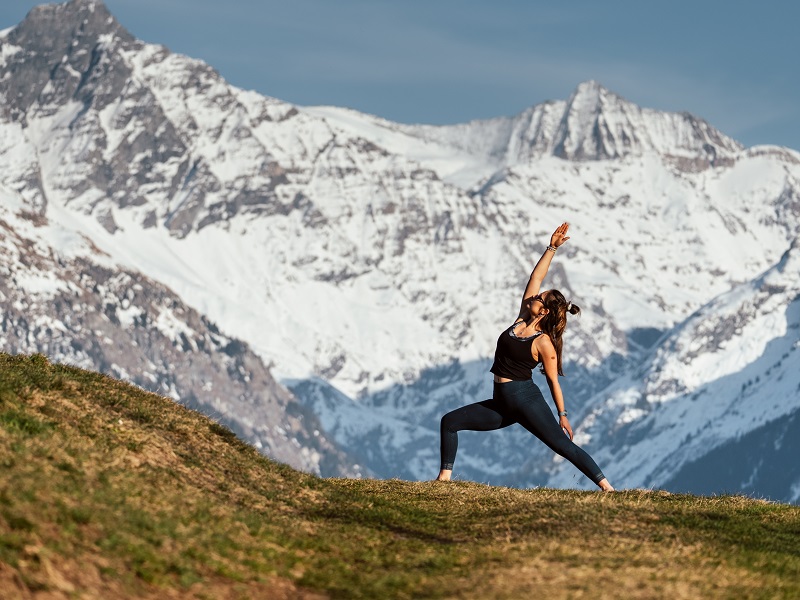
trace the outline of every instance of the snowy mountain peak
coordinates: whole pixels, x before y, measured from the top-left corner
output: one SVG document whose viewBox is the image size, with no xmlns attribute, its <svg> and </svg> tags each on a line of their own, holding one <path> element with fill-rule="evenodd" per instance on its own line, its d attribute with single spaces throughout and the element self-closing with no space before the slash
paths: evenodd
<svg viewBox="0 0 800 600">
<path fill-rule="evenodd" d="M 482 185 L 489 180 L 497 180 L 496 172 L 502 178 L 505 169 L 534 164 L 547 155 L 578 162 L 614 160 L 651 154 L 681 171 L 698 172 L 716 166 L 730 165 L 742 154 L 743 146 L 720 132 L 705 121 L 689 113 L 668 112 L 643 108 L 611 91 L 596 81 L 591 80 L 579 84 L 567 100 L 551 100 L 530 107 L 517 115 L 448 126 L 385 126 L 420 140 L 422 144 L 404 143 L 405 152 L 430 163 L 430 143 L 434 141 L 448 146 L 463 158 L 449 170 L 446 161 L 437 162 L 437 167 L 447 180 L 462 186 Z M 350 129 L 356 120 L 362 121 L 361 130 L 367 130 L 366 123 L 375 124 L 371 118 L 334 109 L 314 112 Z"/>
<path fill-rule="evenodd" d="M 102 2 L 94 0 L 72 0 L 63 4 L 42 5 L 32 9 L 23 21 L 0 42 L 4 47 L 0 69 L 13 73 L 14 77 L 6 77 L 0 84 L 0 94 L 8 108 L 12 120 L 26 120 L 27 112 L 35 106 L 46 115 L 71 101 L 76 100 L 86 105 L 103 88 L 109 102 L 125 82 L 129 73 L 119 59 L 114 60 L 112 48 L 137 46 L 136 40 L 114 18 Z"/>
<path fill-rule="evenodd" d="M 562 158 L 577 160 L 603 160 L 654 151 L 664 156 L 689 159 L 680 166 L 708 166 L 723 158 L 729 158 L 742 150 L 742 146 L 715 129 L 706 122 L 687 113 L 671 113 L 642 108 L 609 91 L 595 80 L 580 83 L 568 100 L 553 140 L 552 153 Z"/>
<path fill-rule="evenodd" d="M 608 104 L 608 91 L 593 80 L 579 85 L 568 101 L 556 136 L 554 153 L 563 158 L 586 159 L 613 158 L 621 154 L 620 149 L 614 142 L 613 136 L 602 130 L 606 120 L 602 114 L 604 106 Z M 623 129 L 619 141 L 626 147 L 630 147 L 632 140 L 629 135 L 634 132 Z"/>
<path fill-rule="evenodd" d="M 68 45 L 78 45 L 72 43 L 72 38 L 97 39 L 101 36 L 110 34 L 122 37 L 128 42 L 134 39 L 113 16 L 101 0 L 71 0 L 65 3 L 40 5 L 33 8 L 26 17 L 13 31 L 16 43 L 21 44 L 34 42 L 38 48 L 68 51 Z M 44 30 L 48 35 L 41 35 Z"/>
<path fill-rule="evenodd" d="M 624 100 L 610 91 L 597 81 L 593 80 L 589 80 L 579 84 L 573 92 L 567 102 L 567 108 L 570 113 L 577 109 L 579 111 L 586 111 L 595 114 L 601 110 L 604 104 L 615 101 L 624 102 Z"/>
</svg>

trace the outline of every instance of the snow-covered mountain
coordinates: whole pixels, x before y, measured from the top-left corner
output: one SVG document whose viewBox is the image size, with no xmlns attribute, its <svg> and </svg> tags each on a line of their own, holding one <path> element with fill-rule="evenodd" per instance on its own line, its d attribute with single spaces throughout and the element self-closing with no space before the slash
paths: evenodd
<svg viewBox="0 0 800 600">
<path fill-rule="evenodd" d="M 696 116 L 643 109 L 592 82 L 581 84 L 569 99 L 534 106 L 519 115 L 446 127 L 398 124 L 336 107 L 299 107 L 232 87 L 206 64 L 136 40 L 118 24 L 99 0 L 74 0 L 38 8 L 0 38 L 0 189 L 8 232 L 7 247 L 31 243 L 51 259 L 40 277 L 24 277 L 29 262 L 8 249 L 5 260 L 20 275 L 1 301 L 44 294 L 39 314 L 65 324 L 69 311 L 51 315 L 52 288 L 66 289 L 91 269 L 103 269 L 102 280 L 147 282 L 145 297 L 127 298 L 128 283 L 96 289 L 69 308 L 73 314 L 106 313 L 105 335 L 123 349 L 145 336 L 148 349 L 171 340 L 176 351 L 162 362 L 190 363 L 178 394 L 266 430 L 278 424 L 253 400 L 249 408 L 203 388 L 210 372 L 223 371 L 225 348 L 253 352 L 265 379 L 273 373 L 311 413 L 299 414 L 286 391 L 285 412 L 307 433 L 286 442 L 304 447 L 329 435 L 369 471 L 384 476 L 431 478 L 438 466 L 438 418 L 447 410 L 490 394 L 488 368 L 497 333 L 515 316 L 524 282 L 555 226 L 568 219 L 573 239 L 558 253 L 547 284 L 561 289 L 584 310 L 568 329 L 565 388 L 576 430 L 616 484 L 694 488 L 705 465 L 731 443 L 742 452 L 784 425 L 769 418 L 722 418 L 757 400 L 718 382 L 735 370 L 759 375 L 765 394 L 776 393 L 787 428 L 797 421 L 797 391 L 790 394 L 760 370 L 765 348 L 799 326 L 788 295 L 770 299 L 785 317 L 786 331 L 765 326 L 758 341 L 732 327 L 724 343 L 748 352 L 719 354 L 711 344 L 684 353 L 702 327 L 731 320 L 729 295 L 749 287 L 764 295 L 764 273 L 791 273 L 800 226 L 800 153 L 777 147 L 744 148 Z M 457 473 L 495 483 L 581 485 L 525 431 L 462 435 Z M 84 361 L 145 385 L 153 370 L 143 358 L 122 363 L 72 350 L 66 339 L 92 337 L 56 324 L 62 344 L 53 352 L 50 332 L 17 322 L 15 331 L 40 331 L 39 337 L 5 333 L 8 350 L 41 348 L 61 360 Z M 764 488 L 754 468 L 731 475 L 714 488 L 769 493 L 793 501 L 800 468 L 791 465 Z M 181 344 L 179 326 L 159 332 L 154 298 L 165 298 L 193 319 L 219 329 L 192 327 L 194 339 L 229 341 Z M 707 410 L 689 424 L 677 408 L 702 387 Z M 651 434 L 672 423 L 669 439 L 698 438 L 690 458 Z M 237 376 L 237 394 L 267 399 L 270 393 Z M 353 472 L 347 458 L 328 445 L 330 460 Z M 704 363 L 729 365 L 721 376 Z M 699 440 L 698 426 L 715 432 Z M 661 380 L 676 388 L 666 397 Z"/>
<path fill-rule="evenodd" d="M 170 397 L 222 421 L 271 456 L 305 470 L 327 474 L 358 475 L 362 470 L 323 433 L 317 418 L 277 383 L 260 358 L 245 343 L 222 334 L 214 323 L 185 304 L 172 290 L 142 274 L 122 268 L 75 230 L 28 211 L 17 194 L 0 187 L 0 299 L 2 303 L 1 349 L 5 352 L 43 353 L 55 360 L 104 372 Z"/>
<path fill-rule="evenodd" d="M 20 26 L 2 33 L 0 49 L 2 112 L 0 120 L 0 294 L 3 314 L 0 350 L 11 352 L 42 352 L 57 360 L 97 369 L 166 395 L 210 414 L 275 458 L 302 469 L 328 475 L 357 475 L 363 471 L 325 434 L 317 418 L 274 379 L 263 361 L 241 340 L 221 332 L 213 321 L 187 304 L 164 280 L 155 281 L 140 268 L 127 269 L 116 255 L 120 249 L 112 243 L 104 250 L 93 242 L 98 230 L 109 234 L 117 229 L 109 206 L 129 207 L 132 213 L 147 207 L 147 189 L 167 181 L 159 171 L 162 159 L 171 166 L 184 149 L 163 123 L 150 132 L 153 117 L 134 90 L 135 102 L 110 116 L 127 140 L 115 144 L 96 127 L 107 114 L 96 110 L 114 106 L 121 89 L 133 89 L 130 72 L 105 45 L 134 49 L 143 47 L 117 24 L 101 3 L 76 2 L 35 8 Z M 149 260 L 164 261 L 144 238 L 130 242 Z"/>
</svg>

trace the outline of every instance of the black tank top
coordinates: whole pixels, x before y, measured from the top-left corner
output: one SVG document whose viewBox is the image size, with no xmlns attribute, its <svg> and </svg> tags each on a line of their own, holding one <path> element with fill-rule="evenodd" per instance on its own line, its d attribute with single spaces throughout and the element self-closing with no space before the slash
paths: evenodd
<svg viewBox="0 0 800 600">
<path fill-rule="evenodd" d="M 532 370 L 539 363 L 532 358 L 532 342 L 544 332 L 538 331 L 532 337 L 520 338 L 515 335 L 514 328 L 523 321 L 519 321 L 500 334 L 497 343 L 494 362 L 489 372 L 501 377 L 515 381 L 522 381 L 531 379 Z"/>
</svg>

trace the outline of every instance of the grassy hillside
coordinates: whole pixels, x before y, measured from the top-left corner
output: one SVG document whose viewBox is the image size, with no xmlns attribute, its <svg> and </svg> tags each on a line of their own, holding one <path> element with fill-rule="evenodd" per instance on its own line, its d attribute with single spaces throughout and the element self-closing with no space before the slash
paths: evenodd
<svg viewBox="0 0 800 600">
<path fill-rule="evenodd" d="M 549 490 L 516 490 L 469 483 L 450 483 L 320 479 L 269 461 L 217 424 L 166 399 L 94 373 L 50 364 L 43 356 L 0 356 L 0 596 L 7 598 L 332 598 L 513 598 L 534 595 L 548 597 L 661 597 L 800 598 L 800 508 L 733 497 L 706 498 L 637 491 L 610 494 Z"/>
</svg>

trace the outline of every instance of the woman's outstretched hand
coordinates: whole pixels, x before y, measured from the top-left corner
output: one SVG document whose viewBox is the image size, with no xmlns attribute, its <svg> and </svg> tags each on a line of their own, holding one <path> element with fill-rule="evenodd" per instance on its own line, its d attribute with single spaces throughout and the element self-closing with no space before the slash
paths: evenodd
<svg viewBox="0 0 800 600">
<path fill-rule="evenodd" d="M 567 234 L 569 228 L 569 224 L 565 222 L 560 225 L 551 236 L 550 241 L 550 245 L 557 248 L 570 239 L 566 234 Z"/>
<path fill-rule="evenodd" d="M 561 416 L 559 419 L 559 424 L 564 432 L 568 436 L 570 440 L 573 440 L 573 432 L 569 422 L 566 416 Z"/>
</svg>

